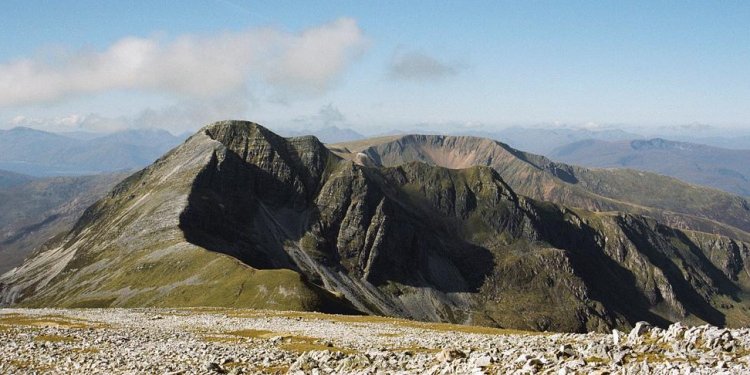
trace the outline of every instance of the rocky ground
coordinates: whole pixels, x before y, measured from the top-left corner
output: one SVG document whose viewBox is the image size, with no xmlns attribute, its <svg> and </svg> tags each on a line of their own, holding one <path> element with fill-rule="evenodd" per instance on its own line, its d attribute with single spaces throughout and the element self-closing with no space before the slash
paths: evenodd
<svg viewBox="0 0 750 375">
<path fill-rule="evenodd" d="M 309 374 L 453 374 L 512 373 L 569 374 L 706 373 L 750 373 L 750 329 L 722 329 L 706 326 L 688 328 L 677 323 L 665 330 L 639 323 L 630 333 L 588 334 L 534 333 L 442 324 L 423 323 L 374 317 L 353 317 L 307 313 L 217 309 L 95 309 L 73 310 L 43 309 L 1 309 L 0 314 L 0 373 L 161 374 L 274 373 Z"/>
</svg>

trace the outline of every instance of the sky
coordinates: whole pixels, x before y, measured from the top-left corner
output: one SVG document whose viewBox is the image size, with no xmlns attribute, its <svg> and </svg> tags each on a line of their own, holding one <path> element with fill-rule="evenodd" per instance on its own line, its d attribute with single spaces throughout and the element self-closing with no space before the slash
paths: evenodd
<svg viewBox="0 0 750 375">
<path fill-rule="evenodd" d="M 84 0 L 63 1 L 3 0 L 0 7 L 0 129 L 23 125 L 51 131 L 108 131 L 126 128 L 159 127 L 178 133 L 195 130 L 212 121 L 230 118 L 252 120 L 273 128 L 301 130 L 331 126 L 348 127 L 367 135 L 402 129 L 456 130 L 461 128 L 487 130 L 510 126 L 626 126 L 657 127 L 702 124 L 726 128 L 750 129 L 750 1 L 641 1 L 341 1 L 317 2 L 210 0 L 101 2 Z"/>
</svg>

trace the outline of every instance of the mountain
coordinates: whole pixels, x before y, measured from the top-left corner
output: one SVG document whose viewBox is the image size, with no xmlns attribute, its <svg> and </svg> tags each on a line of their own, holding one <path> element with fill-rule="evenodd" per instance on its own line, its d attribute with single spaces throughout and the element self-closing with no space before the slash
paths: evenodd
<svg viewBox="0 0 750 375">
<path fill-rule="evenodd" d="M 685 181 L 718 189 L 745 196 L 750 196 L 750 166 L 747 162 L 750 158 L 750 150 L 730 150 L 697 144 L 671 141 L 659 138 L 654 139 L 611 142 L 592 140 L 579 141 L 556 149 L 550 154 L 551 158 L 568 163 L 593 167 L 605 167 L 628 168 L 653 172 L 678 178 Z"/>
<path fill-rule="evenodd" d="M 630 140 L 630 139 L 643 138 L 639 135 L 620 129 L 596 129 L 574 128 L 546 128 L 524 127 L 516 126 L 490 132 L 475 131 L 457 135 L 466 135 L 501 140 L 516 149 L 522 150 L 536 154 L 547 155 L 555 149 L 562 146 L 575 142 L 590 139 L 609 141 Z"/>
<path fill-rule="evenodd" d="M 701 137 L 695 137 L 683 136 L 678 138 L 678 140 L 695 143 L 704 144 L 716 147 L 729 149 L 742 150 L 750 150 L 750 135 L 737 135 L 729 137 L 725 136 Z M 728 132 L 732 134 L 732 131 Z"/>
<path fill-rule="evenodd" d="M 418 161 L 449 168 L 465 168 L 478 165 L 492 167 L 516 192 L 537 199 L 595 211 L 617 211 L 653 217 L 666 224 L 677 228 L 721 234 L 746 241 L 750 239 L 750 205 L 744 198 L 712 189 L 688 184 L 673 178 L 650 173 L 631 170 L 603 169 L 590 169 L 554 162 L 544 157 L 519 151 L 497 141 L 482 138 L 458 136 L 410 135 L 377 138 L 333 145 L 332 149 L 344 158 L 352 159 L 360 153 L 375 165 L 394 166 L 414 161 Z"/>
<path fill-rule="evenodd" d="M 746 150 L 750 149 L 750 130 L 746 127 L 719 127 L 706 124 L 695 123 L 669 126 L 661 126 L 654 128 L 643 128 L 639 130 L 647 136 L 637 138 L 660 138 L 683 142 L 701 144 L 727 149 Z"/>
<path fill-rule="evenodd" d="M 674 229 L 652 219 L 628 213 L 587 211 L 519 196 L 494 168 L 471 165 L 465 154 L 431 154 L 454 169 L 410 161 L 391 167 L 376 167 L 375 153 L 356 155 L 357 162 L 339 156 L 341 149 L 330 150 L 314 137 L 283 138 L 252 122 L 227 121 L 210 124 L 147 168 L 127 178 L 87 210 L 70 232 L 52 241 L 20 267 L 0 277 L 0 301 L 21 306 L 225 306 L 353 312 L 536 330 L 580 331 L 632 326 L 639 319 L 663 325 L 671 321 L 737 326 L 750 323 L 745 296 L 750 287 L 747 243 L 712 234 Z"/>
<path fill-rule="evenodd" d="M 38 176 L 79 175 L 128 170 L 144 167 L 168 150 L 180 143 L 183 140 L 163 130 L 139 129 L 127 130 L 91 138 L 78 136 L 74 137 L 21 127 L 0 131 L 0 147 L 3 151 L 0 155 L 0 168 L 16 172 Z"/>
<path fill-rule="evenodd" d="M 24 184 L 34 179 L 30 176 L 17 173 L 1 170 L 0 171 L 0 189 L 2 189 Z"/>
<path fill-rule="evenodd" d="M 25 258 L 55 235 L 69 230 L 87 207 L 99 199 L 126 175 L 122 174 L 107 174 L 94 176 L 39 178 L 32 178 L 25 176 L 16 179 L 14 184 L 0 185 L 0 273 L 3 273 L 21 264 Z M 0 171 L 0 181 L 7 174 Z"/>
</svg>

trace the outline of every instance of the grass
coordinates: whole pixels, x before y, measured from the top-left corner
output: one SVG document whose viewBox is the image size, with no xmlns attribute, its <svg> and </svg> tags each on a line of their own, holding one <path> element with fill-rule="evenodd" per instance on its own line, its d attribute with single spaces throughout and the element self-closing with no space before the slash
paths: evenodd
<svg viewBox="0 0 750 375">
<path fill-rule="evenodd" d="M 115 302 L 117 298 L 111 297 L 112 298 L 90 299 L 77 300 L 71 303 L 69 307 L 74 308 L 102 308 L 111 306 Z"/>
<path fill-rule="evenodd" d="M 287 311 L 243 309 L 207 308 L 190 308 L 184 310 L 196 313 L 221 313 L 230 317 L 243 318 L 278 317 L 293 319 L 302 319 L 310 321 L 323 321 L 360 324 L 385 324 L 401 328 L 419 329 L 440 332 L 456 332 L 472 334 L 493 335 L 550 335 L 551 333 L 510 329 L 447 323 L 425 322 L 373 315 L 342 315 L 303 311 Z M 263 331 L 248 330 L 244 331 L 237 331 L 230 334 L 240 335 L 244 332 L 248 335 L 262 335 Z M 378 334 L 382 337 L 396 337 L 401 333 L 389 332 Z M 281 335 L 278 333 L 272 333 L 271 337 Z"/>
<path fill-rule="evenodd" d="M 294 335 L 264 330 L 250 330 L 244 330 L 228 332 L 228 334 L 241 337 L 255 339 L 269 339 L 275 337 L 281 337 L 280 348 L 291 352 L 302 353 L 312 351 L 321 351 L 325 350 L 336 351 L 351 355 L 357 351 L 347 348 L 335 347 L 324 344 L 319 339 L 311 337 Z"/>
<path fill-rule="evenodd" d="M 51 367 L 47 365 L 41 366 L 29 360 L 17 359 L 12 359 L 7 362 L 12 366 L 20 370 L 24 370 L 24 372 L 37 373 L 45 373 L 50 371 Z"/>
<path fill-rule="evenodd" d="M 91 290 L 77 290 L 59 298 L 59 301 L 37 301 L 39 305 L 60 305 L 64 307 L 142 307 L 146 306 L 161 307 L 214 306 L 229 308 L 233 307 L 290 310 L 305 310 L 321 308 L 325 301 L 319 291 L 308 285 L 299 273 L 289 270 L 258 270 L 248 267 L 230 256 L 204 250 L 197 247 L 186 247 L 152 262 L 146 258 L 151 251 L 175 245 L 171 242 L 165 242 L 120 260 L 117 270 L 102 283 L 94 287 L 100 296 L 96 299 L 82 298 L 82 294 Z M 135 293 L 128 299 L 116 299 L 126 287 Z M 108 249 L 104 253 L 111 254 L 115 249 Z"/>
<path fill-rule="evenodd" d="M 55 335 L 39 335 L 34 338 L 34 341 L 39 342 L 61 342 L 68 343 L 76 341 L 76 339 L 72 337 L 67 336 Z"/>
<path fill-rule="evenodd" d="M 279 334 L 272 331 L 264 330 L 258 330 L 248 329 L 246 330 L 232 331 L 227 333 L 227 334 L 241 337 L 250 338 L 256 339 L 257 338 L 269 339 L 276 336 L 279 336 Z"/>
<path fill-rule="evenodd" d="M 600 357 L 592 356 L 593 357 L 588 357 L 583 360 L 588 363 L 596 363 L 605 364 L 609 362 L 609 360 L 604 359 Z"/>
<path fill-rule="evenodd" d="M 543 335 L 547 334 L 543 332 L 526 331 L 520 330 L 456 324 L 449 323 L 423 322 L 411 320 L 378 316 L 330 315 L 313 312 L 283 312 L 278 315 L 293 318 L 316 319 L 348 323 L 381 324 L 390 324 L 398 327 L 427 330 L 441 332 L 456 332 L 472 334 L 493 335 L 511 335 L 515 334 L 534 335 Z"/>
<path fill-rule="evenodd" d="M 85 320 L 72 318 L 60 315 L 25 316 L 17 315 L 5 315 L 0 318 L 0 325 L 13 326 L 49 327 L 72 328 L 100 328 L 104 326 L 100 323 L 89 322 Z"/>
<path fill-rule="evenodd" d="M 11 359 L 8 363 L 19 369 L 31 369 L 33 364 L 30 361 L 26 360 L 15 359 Z"/>
</svg>

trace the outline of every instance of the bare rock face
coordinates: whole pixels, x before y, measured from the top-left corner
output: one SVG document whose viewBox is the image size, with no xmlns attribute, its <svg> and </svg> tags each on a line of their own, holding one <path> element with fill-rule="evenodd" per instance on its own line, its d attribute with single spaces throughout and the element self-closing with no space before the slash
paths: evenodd
<svg viewBox="0 0 750 375">
<path fill-rule="evenodd" d="M 153 164 L 122 182 L 109 195 L 89 208 L 71 232 L 19 268 L 0 277 L 3 303 L 37 306 L 223 306 L 351 312 L 535 330 L 609 332 L 613 327 L 627 329 L 640 320 L 663 326 L 675 321 L 735 326 L 747 318 L 743 276 L 733 270 L 746 261 L 742 250 L 730 261 L 718 254 L 731 243 L 742 249 L 743 241 L 726 242 L 721 236 L 681 231 L 639 215 L 574 209 L 518 195 L 493 168 L 478 166 L 455 170 L 416 162 L 376 168 L 377 154 L 367 154 L 373 163 L 357 163 L 338 156 L 313 137 L 283 138 L 252 122 L 226 121 L 209 125 Z"/>
<path fill-rule="evenodd" d="M 639 340 L 639 338 L 647 333 L 651 330 L 651 325 L 647 322 L 640 321 L 636 323 L 634 327 L 631 331 L 628 336 L 628 342 L 635 342 Z"/>
</svg>

